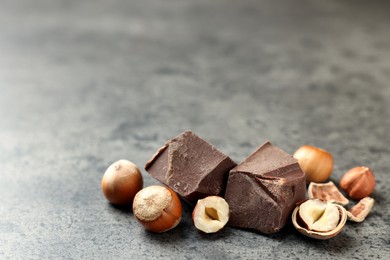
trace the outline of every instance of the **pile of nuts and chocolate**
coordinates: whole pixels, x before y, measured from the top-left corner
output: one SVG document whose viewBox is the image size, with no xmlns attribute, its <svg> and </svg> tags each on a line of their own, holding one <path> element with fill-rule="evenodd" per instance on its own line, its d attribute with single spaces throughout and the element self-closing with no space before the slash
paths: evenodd
<svg viewBox="0 0 390 260">
<path fill-rule="evenodd" d="M 182 218 L 182 207 L 179 197 L 191 205 L 195 205 L 192 216 L 195 227 L 206 233 L 213 233 L 219 231 L 226 225 L 255 230 L 265 234 L 275 233 L 285 226 L 290 217 L 295 228 L 302 234 L 317 239 L 328 239 L 340 233 L 347 221 L 362 222 L 369 213 L 374 204 L 374 199 L 369 197 L 375 186 L 375 177 L 368 167 L 360 166 L 347 171 L 341 179 L 340 186 L 352 200 L 358 200 L 357 204 L 348 210 L 344 208 L 349 202 L 332 181 L 327 182 L 332 172 L 333 166 L 333 156 L 323 149 L 306 145 L 301 147 L 292 156 L 267 141 L 238 165 L 230 158 L 191 131 L 186 131 L 168 142 L 155 153 L 145 166 L 145 170 L 154 178 L 161 182 L 165 186 L 150 186 L 142 189 L 143 185 L 142 174 L 136 165 L 126 160 L 119 160 L 107 168 L 102 180 L 102 189 L 105 196 L 111 203 L 119 205 L 132 204 L 134 216 L 146 229 L 155 232 L 165 232 L 177 226 Z"/>
</svg>

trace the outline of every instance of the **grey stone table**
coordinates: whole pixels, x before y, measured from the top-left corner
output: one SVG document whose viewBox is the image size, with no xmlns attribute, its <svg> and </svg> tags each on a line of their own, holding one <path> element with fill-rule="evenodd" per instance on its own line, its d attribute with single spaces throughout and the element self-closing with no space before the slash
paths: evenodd
<svg viewBox="0 0 390 260">
<path fill-rule="evenodd" d="M 390 104 L 390 5 L 388 1 L 303 1 L 163 0 L 133 1 L 121 0 L 55 1 L 51 0 L 23 1 L 8 0 L 0 4 L 0 259 L 161 259 L 284 259 L 288 258 L 327 259 L 343 258 L 373 259 L 390 257 Z M 330 150 L 335 158 L 335 167 L 331 179 L 337 183 L 345 171 L 357 165 L 366 165 L 372 168 L 377 178 L 377 186 L 373 196 L 377 201 L 372 213 L 362 224 L 349 224 L 338 237 L 325 241 L 316 241 L 302 236 L 289 224 L 280 232 L 269 236 L 227 227 L 220 233 L 208 235 L 197 232 L 190 221 L 191 208 L 185 204 L 183 219 L 178 228 L 163 234 L 148 233 L 138 225 L 129 209 L 112 207 L 103 197 L 100 188 L 101 177 L 109 164 L 121 158 L 131 159 L 141 168 L 163 142 L 186 129 L 191 129 L 237 161 L 242 160 L 265 140 L 270 140 L 292 154 L 301 144 L 312 144 Z M 144 170 L 145 185 L 158 184 Z"/>
</svg>

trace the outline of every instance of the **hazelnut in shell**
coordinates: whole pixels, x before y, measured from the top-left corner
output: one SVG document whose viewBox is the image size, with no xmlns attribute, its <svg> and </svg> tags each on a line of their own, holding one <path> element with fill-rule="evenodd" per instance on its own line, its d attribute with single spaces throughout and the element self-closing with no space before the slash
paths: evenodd
<svg viewBox="0 0 390 260">
<path fill-rule="evenodd" d="M 357 200 L 362 199 L 370 195 L 374 191 L 375 185 L 375 178 L 371 170 L 367 167 L 363 166 L 359 166 L 351 169 L 344 174 L 340 182 L 340 187 L 353 199 Z"/>
<path fill-rule="evenodd" d="M 345 225 L 347 219 L 347 215 L 346 210 L 342 206 L 335 204 L 327 202 L 322 201 L 317 199 L 311 199 L 313 200 L 308 200 L 295 208 L 292 214 L 292 221 L 294 226 L 300 233 L 304 235 L 315 239 L 324 240 L 334 237 L 340 233 Z"/>
<path fill-rule="evenodd" d="M 121 159 L 109 166 L 103 176 L 101 185 L 103 193 L 107 200 L 114 204 L 121 205 L 131 204 L 135 195 L 138 191 L 142 189 L 143 185 L 143 180 L 142 175 L 138 167 L 133 163 L 127 160 Z"/>
<path fill-rule="evenodd" d="M 133 203 L 133 213 L 136 218 L 144 227 L 146 229 L 153 232 L 161 233 L 172 229 L 178 225 L 181 219 L 182 213 L 182 205 L 176 193 L 172 190 L 168 188 L 160 186 L 149 186 L 138 192 L 135 197 Z"/>
<path fill-rule="evenodd" d="M 299 165 L 306 176 L 306 183 L 313 182 L 323 182 L 327 181 L 332 172 L 333 166 L 333 159 L 332 155 L 328 152 L 320 148 L 307 145 L 301 147 L 294 153 L 293 157 L 298 160 Z"/>
</svg>

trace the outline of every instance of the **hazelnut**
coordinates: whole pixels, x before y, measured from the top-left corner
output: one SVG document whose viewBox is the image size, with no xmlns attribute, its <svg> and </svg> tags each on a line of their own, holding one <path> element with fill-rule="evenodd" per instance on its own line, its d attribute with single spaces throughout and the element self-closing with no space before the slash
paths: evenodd
<svg viewBox="0 0 390 260">
<path fill-rule="evenodd" d="M 298 214 L 302 221 L 309 230 L 324 232 L 332 230 L 336 227 L 338 223 L 340 218 L 338 209 L 333 204 L 329 204 L 324 202 L 320 200 L 309 200 L 301 204 Z"/>
<path fill-rule="evenodd" d="M 206 233 L 215 233 L 221 229 L 225 226 L 229 219 L 229 206 L 227 202 L 222 197 L 216 196 L 209 196 L 205 198 L 198 201 L 193 211 L 192 216 L 193 221 L 196 228 Z"/>
<path fill-rule="evenodd" d="M 347 192 L 349 196 L 353 199 L 361 199 L 370 195 L 374 191 L 375 185 L 375 178 L 371 170 L 367 167 L 363 166 L 359 166 L 351 169 L 345 173 L 341 180 L 340 185 L 343 190 Z"/>
<path fill-rule="evenodd" d="M 347 211 L 348 219 L 349 220 L 355 222 L 362 222 L 370 212 L 375 202 L 373 198 L 369 197 L 366 197 L 361 200 L 353 207 L 349 210 Z"/>
<path fill-rule="evenodd" d="M 305 174 L 307 183 L 312 182 L 323 182 L 327 181 L 332 172 L 333 166 L 333 159 L 332 155 L 328 152 L 320 148 L 314 147 L 315 146 L 304 145 L 297 150 L 294 154 L 293 157 L 297 159 L 300 166 L 302 170 Z"/>
<path fill-rule="evenodd" d="M 324 201 L 338 204 L 343 206 L 348 205 L 349 201 L 338 189 L 335 184 L 331 181 L 327 182 L 329 183 L 316 183 L 312 182 L 309 184 L 308 191 L 308 195 L 309 199 L 319 199 Z"/>
<path fill-rule="evenodd" d="M 122 205 L 127 204 L 131 204 L 135 195 L 138 191 L 142 189 L 143 185 L 143 180 L 141 172 L 135 164 L 127 160 L 122 159 L 110 165 L 107 169 L 102 179 L 102 184 L 101 184 L 103 193 L 107 199 L 109 201 L 114 204 Z"/>
<path fill-rule="evenodd" d="M 160 186 L 149 186 L 138 192 L 135 197 L 133 203 L 133 211 L 134 215 L 137 219 L 147 230 L 159 233 L 167 231 L 177 226 L 181 220 L 182 212 L 182 205 L 176 193 L 172 190 L 168 188 Z"/>
<path fill-rule="evenodd" d="M 312 200 L 308 200 L 295 208 L 292 215 L 292 221 L 294 226 L 298 231 L 304 235 L 312 238 L 319 239 L 323 240 L 331 238 L 339 234 L 345 225 L 347 219 L 347 215 L 346 211 L 343 207 L 339 205 L 326 202 L 316 199 Z"/>
</svg>

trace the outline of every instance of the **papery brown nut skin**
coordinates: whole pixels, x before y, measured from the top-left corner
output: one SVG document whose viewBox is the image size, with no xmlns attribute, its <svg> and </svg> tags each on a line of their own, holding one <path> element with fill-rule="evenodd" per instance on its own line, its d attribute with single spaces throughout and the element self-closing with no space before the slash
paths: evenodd
<svg viewBox="0 0 390 260">
<path fill-rule="evenodd" d="M 114 204 L 118 205 L 122 205 L 131 204 L 137 192 L 142 189 L 143 185 L 143 180 L 142 175 L 138 167 L 133 163 L 127 160 L 122 159 L 115 162 L 109 166 L 103 176 L 101 185 L 103 193 L 107 200 Z"/>
<path fill-rule="evenodd" d="M 374 191 L 375 185 L 375 178 L 372 172 L 368 167 L 362 166 L 357 167 L 353 168 L 346 172 L 342 178 L 340 182 L 340 186 L 351 198 L 356 200 L 361 199 L 367 197 Z"/>
</svg>

